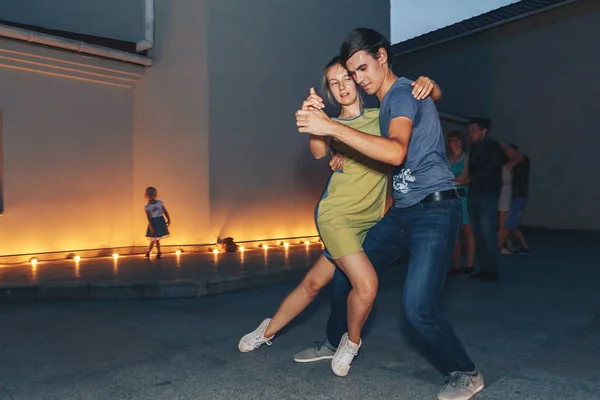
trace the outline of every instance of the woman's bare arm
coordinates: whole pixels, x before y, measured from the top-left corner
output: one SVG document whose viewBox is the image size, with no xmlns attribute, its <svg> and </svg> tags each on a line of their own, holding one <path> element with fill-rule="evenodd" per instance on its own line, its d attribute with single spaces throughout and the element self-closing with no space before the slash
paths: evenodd
<svg viewBox="0 0 600 400">
<path fill-rule="evenodd" d="M 323 137 L 312 135 L 310 135 L 310 148 L 313 155 L 316 159 L 320 159 L 324 157 L 328 154 L 331 141 L 331 137 Z"/>
</svg>

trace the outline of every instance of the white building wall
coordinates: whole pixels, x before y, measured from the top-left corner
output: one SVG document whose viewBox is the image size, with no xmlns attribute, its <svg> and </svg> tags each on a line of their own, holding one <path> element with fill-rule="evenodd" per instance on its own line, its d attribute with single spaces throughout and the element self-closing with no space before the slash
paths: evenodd
<svg viewBox="0 0 600 400">
<path fill-rule="evenodd" d="M 123 64 L 96 60 L 12 41 L 0 39 L 0 109 L 2 113 L 2 148 L 4 212 L 0 219 L 0 255 L 47 252 L 77 249 L 100 248 L 130 245 L 132 235 L 131 200 L 132 164 L 132 142 L 131 138 L 133 93 L 130 88 L 115 85 L 132 85 L 136 75 L 122 75 Z M 65 59 L 78 64 L 64 64 Z"/>
<path fill-rule="evenodd" d="M 56 59 L 36 72 L 24 70 L 38 68 L 21 61 L 18 69 L 0 66 L 0 108 L 3 112 L 5 213 L 1 218 L 0 255 L 139 245 L 145 245 L 144 188 L 155 185 L 173 218 L 172 235 L 164 244 L 191 244 L 212 243 L 218 235 L 244 240 L 316 234 L 313 210 L 330 173 L 326 163 L 313 160 L 308 149 L 308 138 L 296 132 L 294 114 L 311 87 L 318 85 L 323 65 L 338 52 L 342 39 L 355 27 L 368 26 L 389 34 L 389 1 L 377 0 L 366 5 L 359 0 L 322 2 L 315 0 L 302 2 L 222 0 L 156 0 L 156 46 L 148 54 L 156 61 L 150 69 L 0 39 L 0 61 L 2 44 L 23 53 L 32 53 Z M 5 20 L 132 41 L 139 39 L 130 28 L 139 22 L 130 9 L 128 21 L 98 31 L 92 14 L 100 2 L 86 1 L 87 9 L 69 8 L 70 17 L 56 19 L 41 15 L 49 11 L 43 6 L 28 0 L 30 15 L 20 11 L 20 0 L 6 0 L 0 12 L 11 11 L 13 16 Z M 66 67 L 60 60 L 75 62 L 77 71 L 66 72 L 55 67 Z M 119 68 L 133 75 L 119 75 Z M 94 70 L 97 65 L 108 70 Z"/>
</svg>

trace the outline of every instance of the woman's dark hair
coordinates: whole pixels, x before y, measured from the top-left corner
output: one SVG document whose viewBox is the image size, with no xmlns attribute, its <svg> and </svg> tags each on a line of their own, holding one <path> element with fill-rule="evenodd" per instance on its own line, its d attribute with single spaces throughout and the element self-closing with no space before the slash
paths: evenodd
<svg viewBox="0 0 600 400">
<path fill-rule="evenodd" d="M 379 59 L 379 49 L 383 48 L 386 52 L 388 56 L 388 64 L 391 68 L 392 59 L 391 52 L 391 45 L 389 40 L 383 35 L 375 30 L 367 28 L 357 28 L 351 32 L 341 46 L 340 55 L 343 65 L 356 53 L 360 51 L 364 51 L 371 55 L 375 59 Z"/>
<path fill-rule="evenodd" d="M 464 136 L 460 131 L 455 130 L 450 132 L 447 136 L 447 142 L 449 143 L 452 139 L 456 139 L 460 140 L 462 150 L 465 151 L 466 149 L 466 142 Z"/>
</svg>

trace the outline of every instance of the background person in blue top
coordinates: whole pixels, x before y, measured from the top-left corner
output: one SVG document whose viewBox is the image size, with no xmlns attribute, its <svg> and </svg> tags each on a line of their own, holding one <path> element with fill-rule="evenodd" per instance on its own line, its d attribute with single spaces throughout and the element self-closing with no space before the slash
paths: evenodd
<svg viewBox="0 0 600 400">
<path fill-rule="evenodd" d="M 437 397 L 441 400 L 466 400 L 484 388 L 483 380 L 438 304 L 461 221 L 461 201 L 455 186 L 453 174 L 449 170 L 439 117 L 432 99 L 416 100 L 412 94 L 412 82 L 405 78 L 399 78 L 392 72 L 389 57 L 391 46 L 388 39 L 373 29 L 360 28 L 351 32 L 341 47 L 341 58 L 357 83 L 369 94 L 376 94 L 381 103 L 380 114 L 381 137 L 367 135 L 329 119 L 323 111 L 299 110 L 296 115 L 299 132 L 333 137 L 373 159 L 393 165 L 393 189 L 394 205 L 369 232 L 363 245 L 364 250 L 375 268 L 391 263 L 408 254 L 408 270 L 402 297 L 406 317 L 428 345 L 438 365 L 450 378 Z M 342 336 L 346 332 L 345 305 L 351 286 L 339 268 L 334 274 L 332 314 L 328 323 L 328 343 L 336 348 Z M 323 102 L 313 94 L 315 105 Z"/>
<path fill-rule="evenodd" d="M 474 267 L 475 247 L 475 241 L 469 218 L 466 194 L 468 190 L 467 186 L 470 180 L 468 166 L 469 157 L 465 150 L 465 140 L 462 133 L 458 131 L 453 131 L 448 134 L 447 140 L 448 156 L 451 171 L 455 177 L 455 181 L 458 189 L 463 191 L 465 197 L 461 198 L 462 204 L 462 231 L 464 235 L 464 242 L 466 253 L 466 258 L 467 264 L 465 269 L 461 269 L 461 245 L 460 240 L 457 240 L 454 255 L 454 268 L 449 271 L 450 275 L 463 272 L 467 273 L 471 273 Z"/>
</svg>

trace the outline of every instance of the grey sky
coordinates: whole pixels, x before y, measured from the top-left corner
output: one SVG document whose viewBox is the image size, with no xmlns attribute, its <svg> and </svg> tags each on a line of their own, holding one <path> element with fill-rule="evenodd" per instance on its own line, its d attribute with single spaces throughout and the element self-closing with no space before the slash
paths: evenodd
<svg viewBox="0 0 600 400">
<path fill-rule="evenodd" d="M 392 43 L 397 43 L 463 20 L 518 1 L 512 0 L 390 0 L 391 6 L 391 38 Z"/>
</svg>

